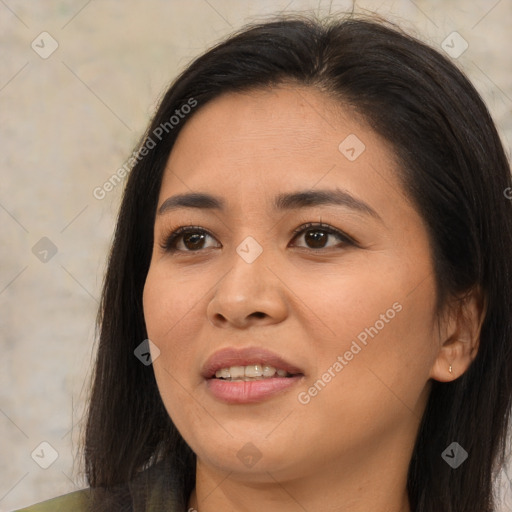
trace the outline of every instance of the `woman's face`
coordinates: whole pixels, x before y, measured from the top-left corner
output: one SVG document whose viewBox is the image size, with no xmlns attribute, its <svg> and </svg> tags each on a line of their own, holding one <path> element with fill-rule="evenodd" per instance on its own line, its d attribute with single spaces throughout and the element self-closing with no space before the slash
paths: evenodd
<svg viewBox="0 0 512 512">
<path fill-rule="evenodd" d="M 397 177 L 397 168 L 390 145 L 317 89 L 284 87 L 225 95 L 200 108 L 184 126 L 170 155 L 161 187 L 156 218 L 152 259 L 144 290 L 144 312 L 149 338 L 161 351 L 153 365 L 161 396 L 172 421 L 203 464 L 261 481 L 273 477 L 291 478 L 327 470 L 352 470 L 388 453 L 389 464 L 399 463 L 403 453 L 410 456 L 428 394 L 432 367 L 441 343 L 434 313 L 435 289 L 429 242 L 423 221 L 407 199 Z M 169 204 L 169 197 L 193 193 L 213 195 L 223 208 L 210 201 Z M 172 230 L 182 226 L 193 226 L 188 234 L 180 235 L 166 251 L 162 247 Z M 281 377 L 275 370 L 287 370 L 293 377 Z M 256 379 L 242 381 L 241 374 Z"/>
</svg>

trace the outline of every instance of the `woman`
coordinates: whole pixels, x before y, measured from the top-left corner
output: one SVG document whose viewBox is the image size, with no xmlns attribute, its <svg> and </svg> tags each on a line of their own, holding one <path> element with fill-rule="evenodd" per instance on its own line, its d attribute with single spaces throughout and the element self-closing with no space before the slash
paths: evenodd
<svg viewBox="0 0 512 512">
<path fill-rule="evenodd" d="M 99 316 L 100 340 L 84 445 L 85 468 L 90 488 L 24 510 L 60 510 L 209 511 L 220 510 L 316 510 L 424 512 L 493 511 L 493 481 L 503 462 L 512 391 L 512 218 L 510 170 L 496 129 L 482 100 L 467 79 L 442 55 L 383 20 L 354 18 L 322 22 L 304 18 L 283 18 L 245 28 L 195 60 L 169 88 L 143 140 L 125 189 L 104 286 Z"/>
</svg>

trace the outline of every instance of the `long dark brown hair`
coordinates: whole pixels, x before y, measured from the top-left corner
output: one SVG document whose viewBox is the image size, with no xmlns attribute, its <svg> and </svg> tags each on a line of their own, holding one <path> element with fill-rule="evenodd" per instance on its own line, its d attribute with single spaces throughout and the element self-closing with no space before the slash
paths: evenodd
<svg viewBox="0 0 512 512">
<path fill-rule="evenodd" d="M 198 109 L 225 92 L 270 87 L 286 82 L 315 87 L 352 108 L 379 134 L 386 139 L 396 155 L 404 188 L 427 224 L 433 255 L 439 309 L 449 297 L 480 287 L 487 303 L 477 356 L 464 374 L 450 383 L 434 381 L 410 463 L 407 486 L 411 507 L 416 512 L 491 512 L 493 508 L 493 481 L 504 459 L 512 393 L 512 203 L 503 192 L 512 186 L 509 165 L 494 123 L 481 98 L 467 78 L 447 57 L 382 19 L 350 15 L 343 18 L 319 20 L 308 16 L 283 17 L 247 26 L 194 60 L 167 90 L 139 147 L 155 146 L 136 162 L 127 179 L 105 277 L 97 325 L 99 342 L 85 437 L 84 456 L 87 479 L 92 488 L 110 488 L 127 482 L 144 469 L 164 459 L 171 462 L 184 505 L 195 483 L 195 455 L 183 440 L 163 406 L 151 366 L 144 366 L 134 355 L 134 350 L 147 336 L 142 305 L 142 293 L 151 258 L 155 213 L 164 168 L 179 132 Z M 462 466 L 453 470 L 440 455 L 455 440 L 470 454 Z M 196 107 L 176 123 L 169 123 L 173 114 L 196 101 Z"/>
</svg>

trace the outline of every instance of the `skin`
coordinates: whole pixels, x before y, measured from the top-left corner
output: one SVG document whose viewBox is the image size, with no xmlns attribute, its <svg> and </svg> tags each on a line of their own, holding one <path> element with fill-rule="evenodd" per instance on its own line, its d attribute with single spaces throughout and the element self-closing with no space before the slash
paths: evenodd
<svg viewBox="0 0 512 512">
<path fill-rule="evenodd" d="M 436 294 L 430 244 L 423 220 L 405 194 L 397 176 L 392 148 L 349 110 L 316 89 L 284 85 L 276 88 L 224 95 L 203 106 L 184 125 L 167 163 L 157 207 L 173 194 L 201 191 L 221 196 L 228 204 L 225 212 L 184 208 L 157 216 L 154 227 L 155 245 L 142 299 L 148 335 L 161 352 L 153 365 L 160 393 L 170 417 L 197 456 L 196 485 L 188 505 L 201 512 L 275 510 L 286 511 L 411 512 L 406 486 L 407 471 L 432 380 L 448 381 L 460 377 L 476 354 L 482 315 L 476 296 L 438 316 L 434 310 Z M 199 372 L 208 357 L 219 349 L 262 345 L 303 369 L 303 380 L 291 389 L 256 404 L 228 405 L 210 395 Z M 326 205 L 275 213 L 270 202 L 278 192 L 341 188 L 371 206 L 378 218 L 344 206 Z M 348 350 L 361 332 L 374 325 L 396 302 L 402 307 L 358 353 L 305 405 L 298 400 Z M 344 244 L 333 234 L 317 250 L 306 232 L 293 236 L 293 230 L 307 222 L 321 221 L 356 238 L 358 246 Z M 177 241 L 177 253 L 166 252 L 159 246 L 172 229 L 192 225 L 211 232 L 200 245 Z M 367 148 L 352 162 L 337 147 L 349 134 L 356 134 Z M 264 251 L 249 265 L 235 250 L 250 235 Z M 236 456 L 250 441 L 262 457 L 250 468 Z"/>
</svg>

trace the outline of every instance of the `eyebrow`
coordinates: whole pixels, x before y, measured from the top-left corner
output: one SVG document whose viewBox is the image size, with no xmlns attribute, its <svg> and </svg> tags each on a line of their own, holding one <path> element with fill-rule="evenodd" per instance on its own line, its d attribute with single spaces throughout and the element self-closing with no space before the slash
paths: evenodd
<svg viewBox="0 0 512 512">
<path fill-rule="evenodd" d="M 375 210 L 366 203 L 360 199 L 356 198 L 344 190 L 338 188 L 331 190 L 309 190 L 278 194 L 274 200 L 273 206 L 275 210 L 280 211 L 308 208 L 326 205 L 333 205 L 346 207 L 371 216 L 382 221 L 381 218 Z M 206 193 L 196 192 L 191 193 L 173 195 L 164 201 L 158 210 L 158 215 L 162 215 L 171 211 L 184 208 L 192 208 L 224 211 L 226 203 L 223 198 Z"/>
</svg>

